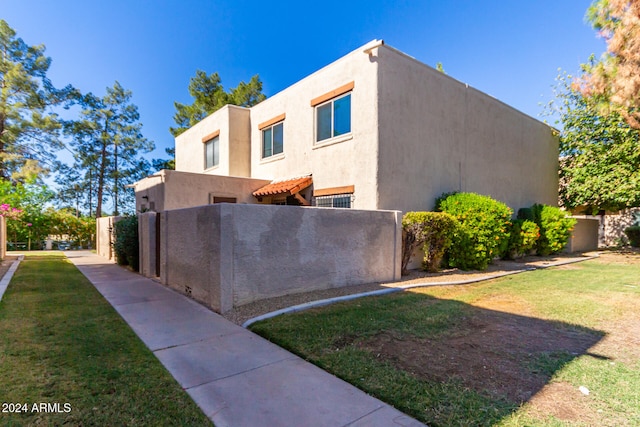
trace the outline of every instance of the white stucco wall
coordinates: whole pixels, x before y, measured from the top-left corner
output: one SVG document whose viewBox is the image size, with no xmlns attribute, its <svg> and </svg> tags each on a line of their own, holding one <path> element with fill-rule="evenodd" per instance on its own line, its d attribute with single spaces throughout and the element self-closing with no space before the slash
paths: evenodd
<svg viewBox="0 0 640 427">
<path fill-rule="evenodd" d="M 360 209 L 395 209 L 404 211 L 433 209 L 435 198 L 445 192 L 466 191 L 489 195 L 507 204 L 515 210 L 537 203 L 557 205 L 557 142 L 548 126 L 479 91 L 468 86 L 392 48 L 375 41 L 348 54 L 250 109 L 228 106 L 211 115 L 176 139 L 176 170 L 221 175 L 249 176 L 261 179 L 283 179 L 312 174 L 314 190 L 354 185 L 355 189 L 353 207 Z M 351 95 L 351 134 L 315 144 L 315 108 L 310 105 L 311 100 L 350 82 L 355 83 Z M 262 135 L 258 125 L 284 114 L 284 154 L 262 159 Z M 221 159 L 219 167 L 204 171 L 204 150 L 201 137 L 220 129 Z"/>
<path fill-rule="evenodd" d="M 210 115 L 180 135 L 176 139 L 176 170 L 181 171 L 217 175 L 250 177 L 250 109 L 231 105 L 227 105 Z M 201 138 L 220 130 L 219 141 L 219 164 L 209 169 L 205 169 L 204 145 Z"/>
<path fill-rule="evenodd" d="M 558 180 L 557 175 L 558 144 L 548 126 L 477 90 L 470 87 L 387 46 L 377 49 L 379 69 L 379 159 L 378 170 L 379 196 L 377 207 L 381 209 L 430 210 L 434 208 L 435 198 L 445 192 L 457 191 L 474 192 L 490 196 L 505 203 L 515 210 L 537 203 L 557 205 Z"/>
<path fill-rule="evenodd" d="M 253 107 L 251 113 L 251 137 L 252 141 L 251 162 L 252 176 L 271 179 L 284 178 L 312 174 L 314 190 L 354 185 L 355 189 L 353 207 L 360 209 L 376 209 L 376 183 L 375 178 L 377 163 L 377 62 L 358 49 Z M 315 143 L 315 108 L 311 106 L 311 100 L 353 81 L 355 86 L 351 92 L 351 134 Z M 257 125 L 284 113 L 286 117 L 283 123 L 284 139 L 283 155 L 262 159 L 262 134 Z"/>
</svg>

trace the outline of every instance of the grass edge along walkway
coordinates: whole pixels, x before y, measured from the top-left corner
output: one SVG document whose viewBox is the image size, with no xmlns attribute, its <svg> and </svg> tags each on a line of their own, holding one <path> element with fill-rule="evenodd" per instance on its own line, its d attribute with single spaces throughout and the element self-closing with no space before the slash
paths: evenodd
<svg viewBox="0 0 640 427">
<path fill-rule="evenodd" d="M 0 303 L 0 405 L 0 425 L 213 425 L 155 356 L 136 335 L 113 308 L 80 272 L 62 253 L 28 254 L 21 263 Z"/>
</svg>

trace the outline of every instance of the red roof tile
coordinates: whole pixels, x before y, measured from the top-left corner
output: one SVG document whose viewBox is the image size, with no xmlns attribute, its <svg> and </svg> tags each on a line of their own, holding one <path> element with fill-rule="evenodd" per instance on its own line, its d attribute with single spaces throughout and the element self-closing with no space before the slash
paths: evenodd
<svg viewBox="0 0 640 427">
<path fill-rule="evenodd" d="M 256 197 L 287 193 L 294 194 L 308 187 L 312 184 L 312 176 L 306 176 L 292 179 L 275 182 L 275 181 L 260 188 L 252 193 Z"/>
</svg>

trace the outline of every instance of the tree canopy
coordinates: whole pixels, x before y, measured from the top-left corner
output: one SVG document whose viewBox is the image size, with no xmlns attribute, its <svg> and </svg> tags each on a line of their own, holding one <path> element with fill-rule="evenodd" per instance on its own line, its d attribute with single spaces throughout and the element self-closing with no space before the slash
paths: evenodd
<svg viewBox="0 0 640 427">
<path fill-rule="evenodd" d="M 116 81 L 113 87 L 107 88 L 105 96 L 100 97 L 90 94 L 85 95 L 81 103 L 82 109 L 79 119 L 66 122 L 65 131 L 71 138 L 70 144 L 74 151 L 74 164 L 70 167 L 61 164 L 58 181 L 66 195 L 74 194 L 88 201 L 90 209 L 95 199 L 95 217 L 102 217 L 103 203 L 109 194 L 114 202 L 114 215 L 119 214 L 123 205 L 132 203 L 132 195 L 125 190 L 127 185 L 147 175 L 150 169 L 149 162 L 141 157 L 141 153 L 153 151 L 154 144 L 143 136 L 137 106 L 131 102 L 132 93 L 125 89 Z"/>
<path fill-rule="evenodd" d="M 599 61 L 589 64 L 584 75 L 576 81 L 576 85 L 583 95 L 598 100 L 601 108 L 604 112 L 613 111 L 625 118 L 629 125 L 640 130 L 640 0 L 595 0 L 587 11 L 587 18 L 607 43 L 607 50 Z"/>
<path fill-rule="evenodd" d="M 583 95 L 572 83 L 572 77 L 562 74 L 558 79 L 557 97 L 555 103 L 560 117 L 559 124 L 562 129 L 560 135 L 560 203 L 570 209 L 585 207 L 590 214 L 601 210 L 617 211 L 629 207 L 640 206 L 640 132 L 630 126 L 622 115 L 614 110 L 604 114 L 595 99 Z"/>
<path fill-rule="evenodd" d="M 61 126 L 58 116 L 51 108 L 73 99 L 78 94 L 70 85 L 60 90 L 55 88 L 46 76 L 52 60 L 44 55 L 45 49 L 44 45 L 28 46 L 5 21 L 0 19 L 0 179 L 11 179 L 22 182 L 26 176 L 34 176 L 43 170 L 43 164 L 49 164 L 55 156 L 53 152 L 62 147 L 59 137 Z"/>
<path fill-rule="evenodd" d="M 258 75 L 253 76 L 248 83 L 240 82 L 236 88 L 225 91 L 221 83 L 221 78 L 217 72 L 209 75 L 201 70 L 197 70 L 195 76 L 191 78 L 188 88 L 190 94 L 194 100 L 190 105 L 174 102 L 176 110 L 174 120 L 177 126 L 169 129 L 173 137 L 177 136 L 209 115 L 228 104 L 250 107 L 267 98 L 262 92 L 262 83 Z"/>
</svg>

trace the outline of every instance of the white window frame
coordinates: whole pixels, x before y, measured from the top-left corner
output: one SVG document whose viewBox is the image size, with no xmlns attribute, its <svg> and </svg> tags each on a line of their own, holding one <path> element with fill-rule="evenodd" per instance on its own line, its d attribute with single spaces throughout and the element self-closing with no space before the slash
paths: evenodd
<svg viewBox="0 0 640 427">
<path fill-rule="evenodd" d="M 203 145 L 204 149 L 204 169 L 207 170 L 219 166 L 220 158 L 220 142 L 219 135 L 216 136 L 205 141 Z M 212 155 L 212 163 L 210 166 L 208 160 L 207 152 L 209 145 L 211 145 Z M 216 144 L 217 146 L 217 158 L 216 155 Z"/>
<path fill-rule="evenodd" d="M 261 143 L 262 159 L 267 159 L 271 158 L 275 156 L 279 156 L 283 155 L 284 151 L 284 121 L 279 122 L 261 129 Z M 279 126 L 282 127 L 282 151 L 275 153 L 274 150 L 274 129 Z M 271 155 L 265 155 L 264 148 L 264 144 L 265 132 L 271 131 Z"/>
<path fill-rule="evenodd" d="M 347 208 L 345 209 L 353 208 L 354 197 L 354 193 L 345 193 L 341 194 L 336 194 L 320 196 L 314 196 L 314 206 L 318 207 L 335 208 Z M 340 206 L 340 202 L 336 207 L 336 203 L 338 199 L 348 199 L 349 206 Z M 328 204 L 329 200 L 331 203 L 330 207 Z M 322 202 L 319 206 L 318 201 Z"/>
<path fill-rule="evenodd" d="M 350 135 L 352 132 L 352 99 L 350 99 L 349 118 L 349 131 L 339 135 L 335 135 L 335 102 L 348 96 L 351 97 L 353 91 L 349 91 L 341 95 L 319 104 L 315 106 L 314 116 L 315 116 L 314 130 L 315 138 L 315 144 L 323 144 L 336 138 L 341 138 Z M 319 122 L 319 109 L 331 103 L 331 116 L 330 120 L 331 128 L 329 137 L 319 140 L 318 128 Z"/>
</svg>

